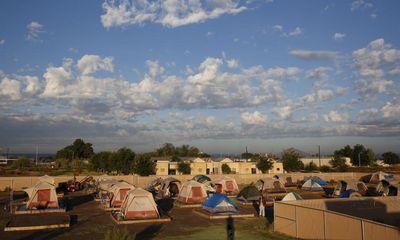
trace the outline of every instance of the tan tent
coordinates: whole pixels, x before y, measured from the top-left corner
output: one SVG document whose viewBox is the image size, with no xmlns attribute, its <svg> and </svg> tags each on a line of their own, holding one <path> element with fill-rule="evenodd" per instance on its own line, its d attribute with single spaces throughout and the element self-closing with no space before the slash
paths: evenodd
<svg viewBox="0 0 400 240">
<path fill-rule="evenodd" d="M 216 191 L 216 192 L 226 194 L 235 194 L 239 193 L 239 188 L 234 178 L 223 176 L 225 177 L 223 177 L 212 182 Z"/>
<path fill-rule="evenodd" d="M 264 178 L 258 180 L 255 185 L 258 190 L 261 191 L 269 193 L 285 193 L 286 191 L 286 189 L 283 182 L 279 179 L 273 178 Z"/>
<path fill-rule="evenodd" d="M 177 201 L 183 203 L 200 203 L 207 199 L 207 193 L 204 185 L 193 180 L 189 180 L 189 181 L 183 183 L 178 196 Z"/>
<path fill-rule="evenodd" d="M 379 195 L 386 196 L 399 196 L 399 191 L 398 191 L 400 184 L 397 182 L 399 181 L 391 180 L 392 181 L 385 180 L 381 180 L 377 186 L 376 187 L 376 191 Z"/>
<path fill-rule="evenodd" d="M 376 184 L 378 184 L 380 181 L 385 180 L 389 181 L 393 180 L 393 175 L 391 175 L 381 171 L 379 171 L 374 173 L 373 173 L 369 181 L 369 183 Z"/>
<path fill-rule="evenodd" d="M 162 181 L 161 187 L 159 193 L 159 197 L 163 198 L 174 197 L 178 195 L 179 194 L 179 190 L 181 187 L 181 182 L 177 179 L 170 177 L 168 177 Z"/>
<path fill-rule="evenodd" d="M 102 178 L 104 179 L 99 179 L 97 183 L 98 185 L 98 189 L 101 191 L 105 191 L 109 192 L 111 187 L 113 187 L 111 186 L 120 182 L 116 180 L 111 178 Z"/>
<path fill-rule="evenodd" d="M 158 211 L 157 206 L 154 200 L 152 193 L 149 192 L 141 188 L 135 188 L 134 190 L 130 190 L 127 194 L 121 206 L 121 212 L 125 219 L 136 219 L 155 218 L 159 218 L 160 216 Z"/>
<path fill-rule="evenodd" d="M 54 177 L 51 177 L 47 175 L 46 175 L 39 177 L 38 182 L 46 182 L 50 184 L 55 185 L 55 181 Z"/>
<path fill-rule="evenodd" d="M 110 187 L 109 192 L 110 203 L 111 207 L 117 207 L 121 206 L 122 202 L 124 201 L 125 197 L 129 191 L 134 189 L 136 188 L 132 185 L 126 182 L 118 182 Z"/>
<path fill-rule="evenodd" d="M 348 190 L 352 189 L 358 192 L 362 195 L 366 195 L 368 190 L 367 186 L 362 181 L 358 181 L 353 179 L 346 179 L 344 180 L 340 180 L 336 185 L 333 193 L 335 196 L 339 196 L 344 192 Z"/>
<path fill-rule="evenodd" d="M 47 182 L 38 182 L 36 185 L 30 188 L 24 189 L 24 191 L 28 194 L 29 198 L 29 199 L 26 204 L 26 208 L 28 209 L 39 208 L 55 208 L 59 207 L 58 202 L 55 186 Z"/>
</svg>

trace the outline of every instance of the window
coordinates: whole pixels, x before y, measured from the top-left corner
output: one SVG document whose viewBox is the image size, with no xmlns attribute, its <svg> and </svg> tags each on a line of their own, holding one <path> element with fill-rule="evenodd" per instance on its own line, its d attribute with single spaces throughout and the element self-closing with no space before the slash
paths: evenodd
<svg viewBox="0 0 400 240">
<path fill-rule="evenodd" d="M 276 171 L 280 171 L 280 168 L 276 168 Z"/>
</svg>

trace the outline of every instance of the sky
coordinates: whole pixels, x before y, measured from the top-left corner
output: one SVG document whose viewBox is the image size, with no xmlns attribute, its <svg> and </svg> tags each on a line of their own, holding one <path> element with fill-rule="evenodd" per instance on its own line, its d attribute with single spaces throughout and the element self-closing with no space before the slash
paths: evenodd
<svg viewBox="0 0 400 240">
<path fill-rule="evenodd" d="M 400 102 L 399 89 L 400 67 L 400 0 L 379 1 L 365 0 L 342 1 L 298 0 L 177 0 L 35 1 L 5 0 L 0 2 L 0 152 L 8 147 L 13 153 L 34 152 L 37 145 L 41 153 L 52 153 L 80 138 L 93 143 L 95 151 L 112 150 L 126 146 L 138 152 L 150 151 L 169 141 L 176 145 L 191 144 L 208 153 L 242 153 L 247 145 L 250 152 L 279 152 L 292 146 L 308 153 L 317 153 L 319 144 L 322 153 L 327 154 L 346 145 L 363 144 L 376 152 L 397 151 L 400 143 Z"/>
</svg>

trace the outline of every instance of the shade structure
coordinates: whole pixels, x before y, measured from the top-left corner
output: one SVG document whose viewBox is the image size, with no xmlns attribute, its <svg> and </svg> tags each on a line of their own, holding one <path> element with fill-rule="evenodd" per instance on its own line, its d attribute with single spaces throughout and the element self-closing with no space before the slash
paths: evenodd
<svg viewBox="0 0 400 240">
<path fill-rule="evenodd" d="M 177 201 L 183 203 L 200 203 L 207 199 L 207 193 L 204 185 L 193 180 L 190 180 L 183 183 L 178 196 Z"/>
<path fill-rule="evenodd" d="M 246 202 L 252 201 L 256 201 L 258 200 L 260 195 L 260 191 L 253 185 L 250 185 L 245 187 L 238 193 L 237 198 L 238 200 Z"/>
<path fill-rule="evenodd" d="M 385 180 L 389 181 L 393 181 L 394 179 L 393 175 L 385 173 L 386 172 L 379 171 L 374 173 L 373 173 L 370 178 L 369 183 L 376 184 L 378 184 L 380 181 Z"/>
<path fill-rule="evenodd" d="M 110 187 L 109 192 L 110 206 L 113 207 L 120 207 L 125 198 L 125 197 L 129 191 L 134 189 L 136 188 L 132 185 L 126 182 L 118 182 Z"/>
<path fill-rule="evenodd" d="M 205 183 L 203 182 L 211 181 L 211 178 L 207 177 L 209 176 L 203 175 L 197 175 L 195 176 L 191 179 L 200 183 Z"/>
<path fill-rule="evenodd" d="M 29 199 L 26 204 L 26 208 L 28 209 L 39 208 L 43 209 L 44 208 L 56 208 L 59 206 L 55 187 L 54 185 L 47 182 L 38 182 L 34 187 L 28 188 L 24 190 L 28 195 Z"/>
<path fill-rule="evenodd" d="M 178 195 L 181 187 L 181 181 L 177 179 L 172 177 L 168 177 L 162 181 L 159 193 L 158 192 L 159 197 L 164 198 L 170 197 L 174 197 Z"/>
<path fill-rule="evenodd" d="M 217 213 L 222 214 L 220 213 L 227 214 L 232 214 L 237 212 L 237 207 L 227 196 L 223 194 L 215 193 L 205 201 L 202 204 L 204 210 L 210 213 Z"/>
<path fill-rule="evenodd" d="M 230 177 L 225 176 L 212 182 L 216 191 L 217 192 L 225 194 L 236 194 L 239 192 L 239 188 L 237 184 L 235 179 Z"/>
<path fill-rule="evenodd" d="M 316 182 L 312 180 L 314 179 L 310 179 L 308 180 L 302 185 L 302 189 L 310 191 L 324 191 L 322 187 Z"/>
<path fill-rule="evenodd" d="M 303 199 L 299 194 L 294 192 L 291 192 L 287 194 L 282 199 L 281 201 L 292 201 L 301 200 Z"/>
<path fill-rule="evenodd" d="M 126 196 L 121 206 L 121 212 L 126 220 L 131 219 L 139 219 L 158 218 L 160 217 L 158 209 L 153 197 L 152 193 L 149 192 L 141 188 L 136 188 L 129 191 Z"/>
<path fill-rule="evenodd" d="M 255 184 L 256 188 L 260 191 L 266 192 L 269 193 L 285 193 L 286 191 L 286 189 L 284 185 L 280 179 L 274 178 L 262 178 L 264 179 L 259 179 Z"/>
</svg>

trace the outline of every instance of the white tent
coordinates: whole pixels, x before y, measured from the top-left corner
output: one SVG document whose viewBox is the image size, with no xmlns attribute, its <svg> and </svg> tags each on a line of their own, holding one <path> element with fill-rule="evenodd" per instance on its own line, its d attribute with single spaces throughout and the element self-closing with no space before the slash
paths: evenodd
<svg viewBox="0 0 400 240">
<path fill-rule="evenodd" d="M 283 182 L 279 179 L 275 178 L 264 178 L 258 180 L 255 185 L 258 190 L 261 191 L 271 193 L 285 193 L 286 191 L 286 189 Z"/>
<path fill-rule="evenodd" d="M 160 216 L 158 211 L 157 206 L 154 200 L 152 193 L 149 192 L 141 188 L 135 188 L 134 190 L 130 190 L 127 194 L 121 206 L 121 212 L 123 213 L 124 219 L 134 219 L 155 218 L 159 218 Z"/>
<path fill-rule="evenodd" d="M 290 201 L 301 200 L 303 199 L 299 194 L 294 192 L 289 192 L 291 193 L 286 194 L 282 200 L 280 201 Z"/>
<path fill-rule="evenodd" d="M 187 203 L 200 203 L 207 199 L 207 193 L 204 185 L 193 180 L 189 180 L 189 181 L 183 183 L 178 196 L 177 200 L 178 202 Z"/>
<path fill-rule="evenodd" d="M 162 181 L 161 187 L 159 193 L 158 193 L 161 198 L 170 197 L 174 197 L 179 194 L 179 190 L 181 187 L 181 182 L 177 179 L 170 177 L 168 177 Z"/>
<path fill-rule="evenodd" d="M 57 195 L 56 193 L 55 186 L 47 182 L 38 182 L 36 185 L 30 188 L 24 189 L 24 191 L 28 194 L 29 198 L 29 199 L 26 204 L 27 209 L 38 208 L 56 208 L 59 206 L 58 203 Z"/>
<path fill-rule="evenodd" d="M 54 178 L 47 175 L 45 175 L 40 177 L 39 176 L 38 182 L 46 182 L 50 184 L 55 185 L 55 180 Z"/>
<path fill-rule="evenodd" d="M 109 192 L 109 197 L 111 200 L 110 205 L 113 207 L 117 207 L 121 206 L 122 202 L 124 201 L 125 197 L 129 191 L 134 189 L 136 188 L 132 185 L 126 182 L 118 182 L 110 187 Z"/>
<path fill-rule="evenodd" d="M 390 181 L 394 179 L 393 177 L 394 176 L 381 171 L 379 171 L 374 173 L 373 173 L 370 178 L 369 183 L 378 184 L 380 181 L 385 180 Z"/>
<path fill-rule="evenodd" d="M 225 194 L 236 194 L 239 192 L 239 188 L 234 178 L 223 176 L 225 177 L 223 177 L 212 182 L 214 185 L 217 192 Z"/>
<path fill-rule="evenodd" d="M 312 180 L 314 179 L 310 179 L 308 180 L 302 185 L 302 189 L 312 191 L 324 191 L 322 187 L 316 182 Z"/>
</svg>

